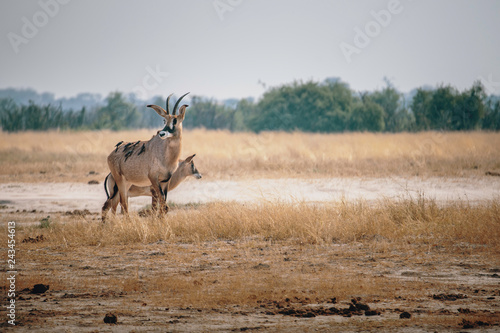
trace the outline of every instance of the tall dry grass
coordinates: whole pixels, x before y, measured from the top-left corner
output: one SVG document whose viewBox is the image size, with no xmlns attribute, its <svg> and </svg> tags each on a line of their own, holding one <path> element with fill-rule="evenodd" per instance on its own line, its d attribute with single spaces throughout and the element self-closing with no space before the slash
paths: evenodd
<svg viewBox="0 0 500 333">
<path fill-rule="evenodd" d="M 472 176 L 483 175 L 487 171 L 500 172 L 500 133 L 476 132 L 461 132 L 445 133 L 433 132 L 384 134 L 362 133 L 328 134 L 265 132 L 260 134 L 248 133 L 232 133 L 225 131 L 190 130 L 184 132 L 183 145 L 183 157 L 196 152 L 198 169 L 208 178 L 219 179 L 246 177 L 382 177 L 391 175 L 412 176 Z M 55 131 L 45 132 L 0 133 L 0 182 L 22 181 L 27 182 L 54 181 L 85 181 L 96 177 L 91 171 L 99 173 L 102 179 L 107 172 L 106 157 L 118 141 L 148 140 L 154 133 L 154 129 L 116 132 L 106 131 L 59 132 Z"/>
<path fill-rule="evenodd" d="M 381 245 L 402 246 L 409 244 L 454 246 L 462 242 L 467 246 L 486 245 L 495 251 L 500 250 L 500 203 L 494 200 L 472 205 L 464 201 L 439 206 L 435 201 L 422 198 L 416 199 L 408 199 L 397 201 L 381 201 L 376 204 L 368 204 L 364 202 L 335 202 L 319 205 L 297 202 L 298 203 L 265 202 L 258 204 L 247 204 L 218 202 L 189 208 L 179 208 L 170 213 L 166 218 L 152 217 L 142 217 L 133 214 L 128 218 L 118 216 L 110 219 L 106 224 L 96 221 L 88 221 L 83 218 L 73 223 L 53 223 L 51 227 L 42 229 L 36 228 L 27 229 L 26 232 L 33 235 L 41 233 L 52 243 L 65 246 L 99 245 L 103 246 L 140 243 L 146 244 L 162 240 L 166 241 L 196 243 L 226 240 L 245 241 L 252 239 L 299 244 L 321 244 L 365 242 Z"/>
</svg>

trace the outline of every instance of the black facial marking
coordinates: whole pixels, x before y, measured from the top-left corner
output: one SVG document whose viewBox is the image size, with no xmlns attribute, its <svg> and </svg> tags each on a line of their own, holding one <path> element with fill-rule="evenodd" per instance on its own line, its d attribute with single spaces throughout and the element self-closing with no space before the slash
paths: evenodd
<svg viewBox="0 0 500 333">
<path fill-rule="evenodd" d="M 169 128 L 167 124 L 166 124 L 162 131 L 165 131 L 171 134 L 173 134 L 175 130 L 175 123 L 172 129 Z"/>
</svg>

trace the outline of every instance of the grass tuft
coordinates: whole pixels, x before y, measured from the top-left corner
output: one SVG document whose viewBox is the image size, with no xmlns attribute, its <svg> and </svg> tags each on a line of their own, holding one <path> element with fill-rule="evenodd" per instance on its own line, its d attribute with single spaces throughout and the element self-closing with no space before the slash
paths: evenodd
<svg viewBox="0 0 500 333">
<path fill-rule="evenodd" d="M 160 241 L 195 243 L 211 241 L 239 241 L 253 238 L 273 242 L 290 242 L 298 244 L 315 244 L 320 245 L 336 243 L 371 242 L 382 242 L 394 244 L 434 244 L 453 245 L 461 242 L 471 244 L 498 247 L 497 241 L 500 237 L 500 205 L 497 199 L 473 205 L 467 202 L 461 201 L 439 206 L 434 200 L 421 197 L 416 199 L 392 200 L 382 200 L 375 204 L 369 204 L 363 201 L 353 202 L 340 201 L 323 204 L 271 202 L 262 202 L 258 204 L 246 204 L 231 202 L 218 202 L 194 206 L 187 206 L 173 210 L 164 218 L 153 216 L 142 217 L 133 213 L 128 217 L 119 215 L 113 216 L 104 224 L 98 221 L 88 221 L 79 216 L 75 222 L 65 223 L 53 223 L 50 228 L 44 228 L 44 235 L 52 242 L 69 246 L 74 245 L 118 245 L 138 243 L 147 244 Z"/>
</svg>

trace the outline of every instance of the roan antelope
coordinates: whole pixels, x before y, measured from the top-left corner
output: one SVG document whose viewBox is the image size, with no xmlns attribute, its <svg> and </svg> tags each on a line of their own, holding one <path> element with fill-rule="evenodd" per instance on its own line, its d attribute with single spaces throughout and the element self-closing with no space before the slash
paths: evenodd
<svg viewBox="0 0 500 333">
<path fill-rule="evenodd" d="M 151 186 L 155 194 L 159 201 L 159 210 L 161 215 L 169 210 L 166 204 L 168 187 L 163 188 L 161 183 L 168 183 L 177 168 L 181 151 L 182 135 L 182 122 L 185 116 L 185 112 L 188 105 L 182 105 L 179 109 L 178 115 L 176 114 L 179 103 L 188 93 L 178 98 L 171 115 L 169 109 L 169 100 L 172 95 L 168 96 L 166 104 L 167 111 L 156 105 L 146 105 L 155 110 L 160 116 L 164 118 L 165 127 L 161 130 L 148 141 L 141 141 L 117 144 L 115 149 L 111 152 L 107 159 L 108 165 L 112 175 L 116 183 L 120 197 L 120 203 L 126 215 L 128 212 L 128 191 L 132 185 L 139 186 Z"/>
<path fill-rule="evenodd" d="M 169 183 L 162 184 L 164 193 L 168 190 L 169 192 L 176 188 L 183 180 L 190 176 L 192 176 L 201 180 L 202 176 L 194 165 L 193 157 L 194 159 L 195 153 L 184 160 L 179 160 L 178 166 L 175 172 L 173 173 Z M 120 198 L 117 185 L 111 173 L 109 173 L 104 182 L 104 186 L 107 197 L 107 199 L 102 208 L 102 219 L 104 222 L 110 208 L 115 215 Z M 128 192 L 129 197 L 146 196 L 152 196 L 152 207 L 154 211 L 157 206 L 158 198 L 154 196 L 155 192 L 151 186 L 137 187 L 139 186 L 132 185 Z M 168 186 L 168 189 L 164 188 Z"/>
</svg>

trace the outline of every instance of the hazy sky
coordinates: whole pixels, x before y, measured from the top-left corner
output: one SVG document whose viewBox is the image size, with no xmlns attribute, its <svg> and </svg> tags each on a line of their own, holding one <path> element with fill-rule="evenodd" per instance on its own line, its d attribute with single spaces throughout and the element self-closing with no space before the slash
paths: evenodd
<svg viewBox="0 0 500 333">
<path fill-rule="evenodd" d="M 299 80 L 323 80 L 328 77 L 339 77 L 356 90 L 373 90 L 384 86 L 383 78 L 388 77 L 398 89 L 404 92 L 423 85 L 451 84 L 460 89 L 469 88 L 474 81 L 482 78 L 490 93 L 500 94 L 500 1 L 496 0 L 383 0 L 379 1 L 293 0 L 105 0 L 1 0 L 0 5 L 0 87 L 33 88 L 40 92 L 53 92 L 58 97 L 75 95 L 81 92 L 107 94 L 112 91 L 135 92 L 141 97 L 187 92 L 221 99 L 235 97 L 260 96 L 267 87 Z"/>
</svg>

